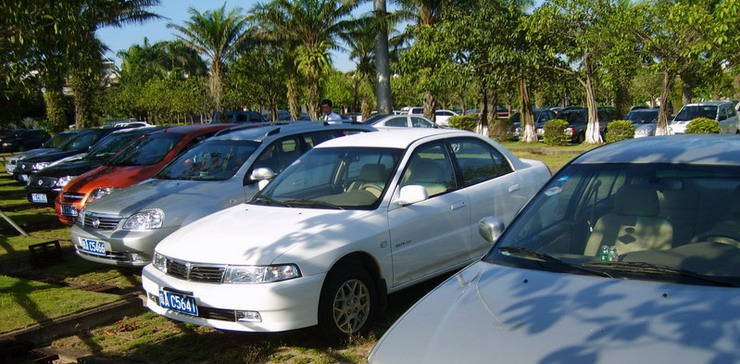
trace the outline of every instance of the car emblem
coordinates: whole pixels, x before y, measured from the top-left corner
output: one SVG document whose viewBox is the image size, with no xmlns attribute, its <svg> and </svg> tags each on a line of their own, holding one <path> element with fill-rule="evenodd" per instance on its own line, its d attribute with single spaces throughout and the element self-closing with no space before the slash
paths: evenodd
<svg viewBox="0 0 740 364">
<path fill-rule="evenodd" d="M 93 227 L 97 229 L 99 227 L 100 223 L 100 219 L 98 218 L 94 218 L 92 222 L 91 223 Z"/>
<path fill-rule="evenodd" d="M 39 179 L 37 183 L 39 186 L 43 185 L 43 180 Z"/>
</svg>

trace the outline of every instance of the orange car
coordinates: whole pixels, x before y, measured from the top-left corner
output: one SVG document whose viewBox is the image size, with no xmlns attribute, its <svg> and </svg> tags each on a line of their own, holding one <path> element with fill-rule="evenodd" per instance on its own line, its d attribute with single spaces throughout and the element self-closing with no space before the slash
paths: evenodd
<svg viewBox="0 0 740 364">
<path fill-rule="evenodd" d="M 55 200 L 55 207 L 60 221 L 71 225 L 76 222 L 79 211 L 89 202 L 152 177 L 168 164 L 174 158 L 201 141 L 224 129 L 234 126 L 234 124 L 204 124 L 200 125 L 174 126 L 146 135 L 99 167 L 81 175 L 68 183 Z"/>
</svg>

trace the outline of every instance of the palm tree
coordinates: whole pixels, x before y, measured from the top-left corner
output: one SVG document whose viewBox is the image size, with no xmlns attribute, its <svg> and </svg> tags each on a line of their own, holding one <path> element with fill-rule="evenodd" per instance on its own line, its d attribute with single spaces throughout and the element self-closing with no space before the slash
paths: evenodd
<svg viewBox="0 0 740 364">
<path fill-rule="evenodd" d="M 320 93 L 320 78 L 330 63 L 329 50 L 338 48 L 337 37 L 355 27 L 356 21 L 347 19 L 359 4 L 358 0 L 350 0 L 339 2 L 332 0 L 274 0 L 266 4 L 260 3 L 250 10 L 250 18 L 258 24 L 258 30 L 255 35 L 262 40 L 281 44 L 290 53 L 295 55 L 295 61 L 298 71 L 305 77 L 308 88 L 308 110 L 312 119 L 318 119 L 318 108 Z M 288 94 L 289 102 L 294 95 Z M 289 94 L 291 89 L 289 84 Z"/>
<path fill-rule="evenodd" d="M 170 23 L 167 27 L 175 29 L 182 34 L 175 36 L 182 42 L 207 58 L 210 62 L 209 89 L 215 104 L 216 112 L 222 112 L 223 80 L 226 69 L 226 62 L 235 58 L 239 51 L 239 47 L 247 38 L 247 19 L 241 15 L 241 8 L 234 8 L 226 13 L 225 4 L 217 10 L 200 12 L 191 7 L 188 11 L 192 17 L 182 25 Z"/>
</svg>

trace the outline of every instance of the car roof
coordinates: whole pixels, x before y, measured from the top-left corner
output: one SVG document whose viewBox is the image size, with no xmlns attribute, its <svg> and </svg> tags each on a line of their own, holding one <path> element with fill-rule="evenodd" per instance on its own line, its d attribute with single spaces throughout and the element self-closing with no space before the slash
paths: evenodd
<svg viewBox="0 0 740 364">
<path fill-rule="evenodd" d="M 218 123 L 216 124 L 203 124 L 185 125 L 171 126 L 155 132 L 156 133 L 186 134 L 202 132 L 215 131 L 238 125 L 236 124 L 224 124 Z"/>
<path fill-rule="evenodd" d="M 341 138 L 336 138 L 322 143 L 316 147 L 352 147 L 354 146 L 363 147 L 406 148 L 413 143 L 421 139 L 432 137 L 439 135 L 460 136 L 477 136 L 477 134 L 467 131 L 455 129 L 415 128 L 397 128 L 399 129 L 388 130 L 375 133 L 365 133 L 352 135 Z"/>
<path fill-rule="evenodd" d="M 639 163 L 701 164 L 706 165 L 740 165 L 740 139 L 733 135 L 707 134 L 688 134 L 684 135 L 654 136 L 647 138 L 630 139 L 619 142 L 608 144 L 585 153 L 574 159 L 571 164 Z"/>
<path fill-rule="evenodd" d="M 691 103 L 684 105 L 685 106 L 716 106 L 724 104 L 729 104 L 734 106 L 734 103 L 731 101 L 701 101 L 703 102 Z"/>
<path fill-rule="evenodd" d="M 317 121 L 297 121 L 299 122 L 281 123 L 271 123 L 257 124 L 253 127 L 244 129 L 238 129 L 209 138 L 209 140 L 249 140 L 261 142 L 269 138 L 315 131 L 328 130 L 344 130 L 348 129 L 370 131 L 378 130 L 366 125 L 346 123 L 328 123 Z"/>
</svg>

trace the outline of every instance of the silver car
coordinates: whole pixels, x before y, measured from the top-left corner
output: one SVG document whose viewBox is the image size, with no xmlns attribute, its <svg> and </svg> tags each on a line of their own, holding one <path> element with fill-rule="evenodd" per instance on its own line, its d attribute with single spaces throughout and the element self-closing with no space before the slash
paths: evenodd
<svg viewBox="0 0 740 364">
<path fill-rule="evenodd" d="M 688 104 L 684 106 L 670 123 L 669 130 L 671 134 L 684 134 L 689 122 L 697 118 L 702 117 L 717 121 L 720 127 L 720 133 L 729 134 L 740 134 L 740 118 L 735 108 L 735 103 L 731 101 L 706 101 L 704 102 Z"/>
<path fill-rule="evenodd" d="M 724 135 L 682 135 L 633 139 L 614 143 L 584 153 L 554 175 L 504 231 L 501 217 L 484 217 L 478 229 L 494 246 L 483 258 L 447 280 L 411 308 L 381 337 L 370 357 L 370 364 L 409 363 L 566 363 L 570 364 L 673 363 L 740 363 L 740 172 L 740 137 Z"/>
<path fill-rule="evenodd" d="M 130 266 L 143 266 L 149 263 L 157 243 L 180 227 L 214 212 L 249 200 L 259 189 L 257 179 L 251 177 L 253 171 L 259 168 L 263 174 L 267 167 L 271 173 L 278 173 L 311 148 L 324 141 L 345 135 L 377 130 L 369 126 L 348 124 L 327 124 L 315 122 L 297 122 L 292 124 L 260 126 L 249 125 L 240 130 L 214 136 L 188 151 L 172 162 L 153 178 L 119 191 L 89 204 L 81 211 L 80 217 L 71 230 L 72 241 L 78 255 L 85 259 L 106 264 Z"/>
</svg>

